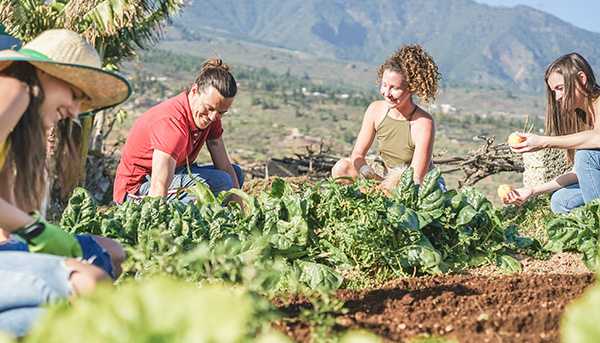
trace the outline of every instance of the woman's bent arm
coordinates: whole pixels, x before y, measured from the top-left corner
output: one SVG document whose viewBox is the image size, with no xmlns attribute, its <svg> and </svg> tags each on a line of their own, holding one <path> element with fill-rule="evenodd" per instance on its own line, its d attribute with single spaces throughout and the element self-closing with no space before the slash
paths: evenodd
<svg viewBox="0 0 600 343">
<path fill-rule="evenodd" d="M 3 125 L 0 125 L 0 144 L 5 143 L 10 133 L 15 127 L 25 111 L 29 103 L 29 87 L 24 83 L 11 77 L 4 76 L 0 76 L 0 94 L 2 94 L 2 101 L 0 101 L 0 121 Z"/>
<path fill-rule="evenodd" d="M 414 179 L 415 183 L 420 184 L 429 170 L 431 159 L 435 133 L 435 130 L 433 120 L 430 115 L 426 114 L 416 119 L 412 125 L 411 132 L 415 146 L 411 165 L 414 171 Z"/>
</svg>

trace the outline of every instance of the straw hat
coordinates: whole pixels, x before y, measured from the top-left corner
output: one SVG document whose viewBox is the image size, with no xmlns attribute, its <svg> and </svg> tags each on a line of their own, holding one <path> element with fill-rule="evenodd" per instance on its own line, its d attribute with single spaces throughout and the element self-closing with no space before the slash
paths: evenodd
<svg viewBox="0 0 600 343">
<path fill-rule="evenodd" d="M 131 87 L 125 78 L 116 73 L 107 71 L 101 69 L 101 60 L 96 50 L 80 35 L 72 31 L 64 29 L 54 29 L 45 31 L 17 51 L 11 50 L 0 51 L 0 72 L 6 68 L 15 61 L 26 61 L 45 72 L 76 87 L 85 93 L 90 99 L 82 101 L 81 108 L 82 112 L 102 109 L 116 105 L 126 100 L 131 93 Z"/>
</svg>

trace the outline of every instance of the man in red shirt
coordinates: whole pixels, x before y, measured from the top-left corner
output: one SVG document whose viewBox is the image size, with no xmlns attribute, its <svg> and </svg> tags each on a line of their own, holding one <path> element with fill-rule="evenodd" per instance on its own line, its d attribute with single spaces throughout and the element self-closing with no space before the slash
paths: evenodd
<svg viewBox="0 0 600 343">
<path fill-rule="evenodd" d="M 114 184 L 113 200 L 120 204 L 128 198 L 137 198 L 141 196 L 166 196 L 186 202 L 193 200 L 188 194 L 179 190 L 193 186 L 197 181 L 205 182 L 215 194 L 233 188 L 240 188 L 243 182 L 243 175 L 239 166 L 231 164 L 222 137 L 221 116 L 226 113 L 232 104 L 237 91 L 236 82 L 229 69 L 221 60 L 216 59 L 205 62 L 196 80 L 190 89 L 153 107 L 136 120 L 123 149 Z M 205 142 L 214 164 L 202 166 L 193 163 Z"/>
</svg>

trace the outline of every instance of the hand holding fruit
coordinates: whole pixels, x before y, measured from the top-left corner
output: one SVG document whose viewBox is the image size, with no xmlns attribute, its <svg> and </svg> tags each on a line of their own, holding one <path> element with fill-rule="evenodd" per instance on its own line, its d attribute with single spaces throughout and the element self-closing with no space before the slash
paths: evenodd
<svg viewBox="0 0 600 343">
<path fill-rule="evenodd" d="M 513 187 L 507 184 L 503 184 L 499 186 L 497 190 L 497 193 L 499 197 L 503 203 L 506 203 L 507 197 L 508 194 L 513 191 Z"/>
<path fill-rule="evenodd" d="M 533 135 L 535 134 L 527 133 L 513 132 L 508 138 L 507 142 L 513 152 L 522 153 L 529 152 L 533 152 L 544 148 L 543 140 L 543 136 Z"/>
<path fill-rule="evenodd" d="M 524 204 L 533 194 L 533 189 L 526 187 L 514 189 L 509 185 L 500 185 L 498 188 L 498 194 L 500 198 L 504 204 L 514 204 L 520 206 Z"/>
</svg>

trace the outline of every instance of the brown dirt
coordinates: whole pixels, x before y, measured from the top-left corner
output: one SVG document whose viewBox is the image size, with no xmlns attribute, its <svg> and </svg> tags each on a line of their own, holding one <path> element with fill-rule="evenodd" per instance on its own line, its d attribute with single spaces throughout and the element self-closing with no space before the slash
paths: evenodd
<svg viewBox="0 0 600 343">
<path fill-rule="evenodd" d="M 585 265 L 582 260 L 581 254 L 568 252 L 554 253 L 546 260 L 541 260 L 525 256 L 517 257 L 523 265 L 523 273 L 532 274 L 545 274 L 549 273 L 560 274 L 588 274 L 590 271 Z M 495 265 L 490 265 L 483 267 L 477 268 L 466 271 L 465 274 L 474 275 L 497 275 L 502 273 Z"/>
<path fill-rule="evenodd" d="M 559 318 L 566 304 L 579 295 L 594 280 L 591 273 L 572 274 L 522 274 L 503 276 L 459 275 L 398 279 L 379 289 L 356 291 L 343 290 L 338 292 L 338 297 L 346 302 L 347 313 L 337 315 L 337 330 L 361 328 L 376 333 L 388 341 L 402 341 L 418 335 L 431 335 L 444 336 L 462 342 L 559 342 Z M 311 329 L 304 323 L 292 323 L 280 328 L 296 341 L 309 342 Z M 281 310 L 290 314 L 307 305 L 299 301 Z"/>
</svg>

